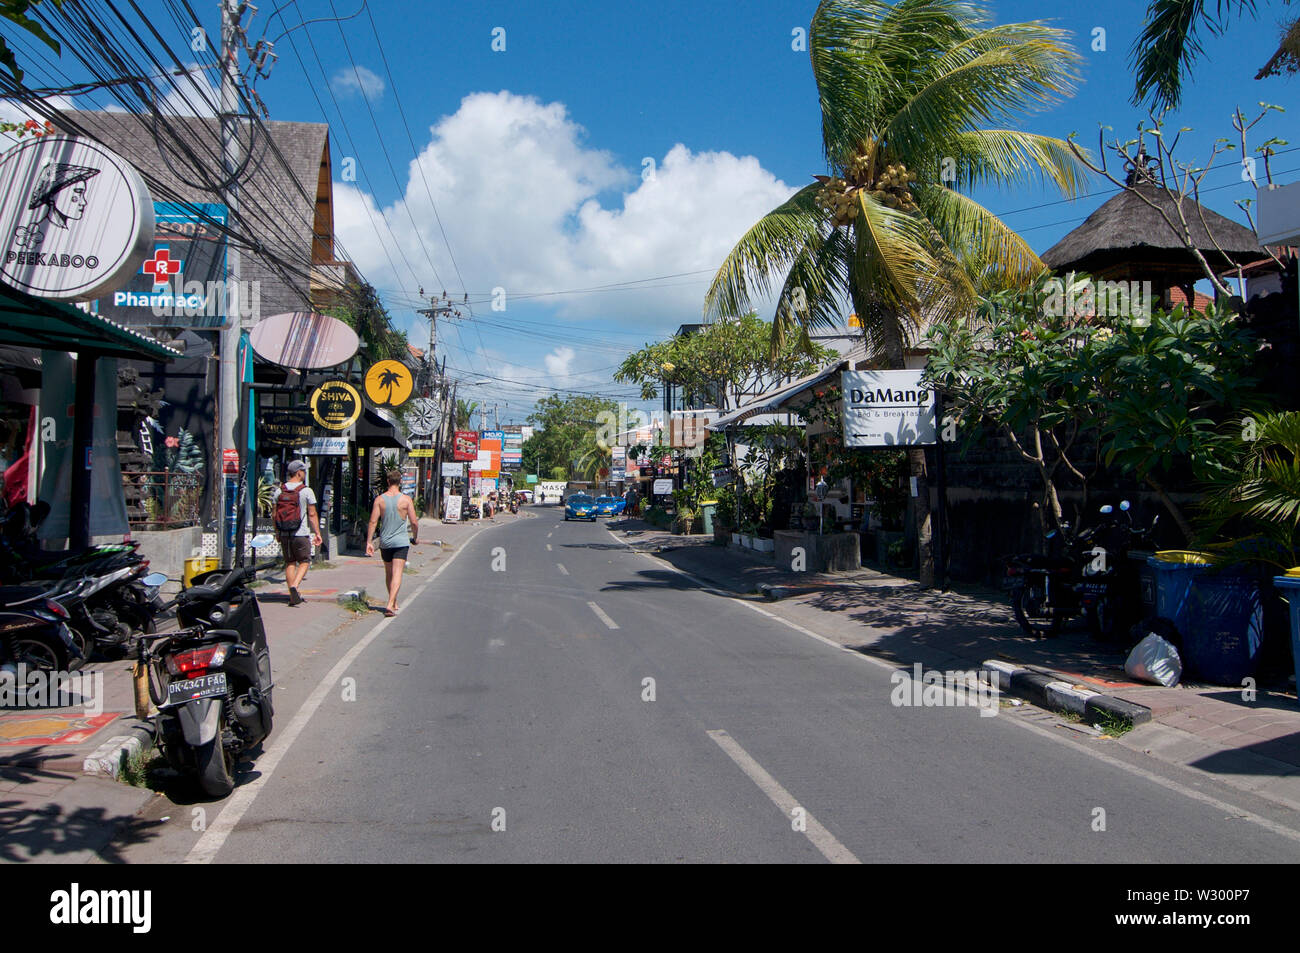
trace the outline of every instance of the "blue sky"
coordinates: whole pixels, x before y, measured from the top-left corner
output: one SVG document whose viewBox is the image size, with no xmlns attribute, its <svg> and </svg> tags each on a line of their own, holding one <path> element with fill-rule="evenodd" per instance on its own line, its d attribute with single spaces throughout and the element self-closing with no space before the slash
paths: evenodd
<svg viewBox="0 0 1300 953">
<path fill-rule="evenodd" d="M 624 394 L 608 375 L 626 351 L 696 319 L 711 272 L 744 228 L 823 168 L 816 93 L 807 54 L 791 50 L 792 30 L 806 26 L 816 5 L 810 2 L 504 3 L 457 4 L 373 0 L 343 23 L 313 22 L 278 39 L 275 72 L 258 87 L 274 119 L 330 122 L 336 182 L 336 224 L 343 248 L 383 295 L 397 321 L 417 340 L 427 339 L 427 324 L 414 314 L 418 289 L 470 295 L 473 317 L 440 329 L 440 350 L 461 379 L 488 381 L 470 392 L 501 405 L 501 421 L 522 420 L 534 398 L 550 387 Z M 1072 32 L 1085 78 L 1074 98 L 1025 119 L 1024 128 L 1060 137 L 1075 131 L 1092 148 L 1101 122 L 1128 138 L 1144 114 L 1132 105 L 1128 55 L 1146 4 L 1130 0 L 1069 3 L 1002 0 L 988 5 L 997 22 L 1043 19 Z M 1233 135 L 1229 115 L 1238 104 L 1251 111 L 1261 99 L 1286 106 L 1295 94 L 1294 80 L 1252 78 L 1275 48 L 1284 2 L 1261 2 L 1259 16 L 1234 21 L 1223 38 L 1211 37 L 1171 126 L 1192 126 L 1180 151 L 1187 160 L 1203 161 L 1216 137 Z M 977 195 L 1042 253 L 1110 195 L 1112 186 L 1100 179 L 1073 205 L 1035 188 Z M 275 4 L 263 4 L 251 36 L 272 38 L 301 21 L 356 13 L 359 0 L 299 0 L 268 20 Z M 1241 220 L 1232 200 L 1251 197 L 1232 152 L 1209 177 L 1208 206 Z M 1294 118 L 1273 113 L 1253 138 L 1288 137 Z M 1273 166 L 1281 181 L 1294 180 L 1298 154 L 1281 155 Z M 356 182 L 340 179 L 347 158 L 356 159 Z M 216 24 L 215 3 L 195 6 Z M 1105 51 L 1092 49 L 1098 29 L 1104 30 Z M 504 50 L 492 49 L 497 29 L 504 30 Z"/>
</svg>

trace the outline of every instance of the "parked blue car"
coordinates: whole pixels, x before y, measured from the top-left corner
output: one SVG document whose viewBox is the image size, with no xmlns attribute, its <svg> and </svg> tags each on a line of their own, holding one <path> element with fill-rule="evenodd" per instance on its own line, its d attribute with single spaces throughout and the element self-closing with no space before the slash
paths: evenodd
<svg viewBox="0 0 1300 953">
<path fill-rule="evenodd" d="M 587 494 L 577 493 L 567 498 L 565 502 L 565 521 L 572 519 L 587 519 L 593 522 L 597 520 L 596 501 Z"/>
<path fill-rule="evenodd" d="M 622 513 L 626 505 L 626 501 L 620 497 L 602 496 L 595 499 L 597 516 L 614 516 Z"/>
</svg>

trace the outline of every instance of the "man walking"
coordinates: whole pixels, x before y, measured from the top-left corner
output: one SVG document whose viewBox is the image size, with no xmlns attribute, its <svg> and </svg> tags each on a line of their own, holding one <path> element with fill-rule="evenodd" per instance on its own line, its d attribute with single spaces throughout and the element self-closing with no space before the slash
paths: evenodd
<svg viewBox="0 0 1300 953">
<path fill-rule="evenodd" d="M 318 547 L 322 545 L 316 496 L 305 482 L 306 465 L 300 460 L 292 460 L 287 467 L 287 481 L 273 492 L 273 504 L 275 526 L 286 565 L 285 574 L 289 592 L 288 605 L 295 606 L 305 601 L 297 591 L 307 573 L 310 563 L 312 541 Z"/>
<path fill-rule="evenodd" d="M 391 469 L 387 474 L 387 491 L 376 498 L 371 515 L 367 535 L 366 556 L 374 555 L 374 536 L 378 525 L 380 552 L 385 565 L 385 575 L 388 592 L 388 601 L 384 614 L 390 618 L 397 612 L 397 599 L 410 546 L 418 542 L 418 521 L 411 498 L 401 492 L 401 471 Z"/>
</svg>

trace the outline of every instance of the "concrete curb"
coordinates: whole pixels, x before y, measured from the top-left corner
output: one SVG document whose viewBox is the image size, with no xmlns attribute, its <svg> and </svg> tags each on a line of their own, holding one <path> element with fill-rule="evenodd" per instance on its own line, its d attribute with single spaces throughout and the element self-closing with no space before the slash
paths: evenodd
<svg viewBox="0 0 1300 953">
<path fill-rule="evenodd" d="M 1018 696 L 1047 709 L 1071 712 L 1086 718 L 1110 717 L 1132 728 L 1152 720 L 1151 709 L 1088 689 L 1081 689 L 1057 676 L 1021 667 L 999 660 L 988 660 L 983 663 L 983 670 L 996 674 L 1001 692 Z"/>
<path fill-rule="evenodd" d="M 147 757 L 153 748 L 154 734 L 152 726 L 133 717 L 124 717 L 121 724 L 114 727 L 122 732 L 109 738 L 84 759 L 82 774 L 119 780 L 123 768 L 135 758 L 143 755 Z"/>
</svg>

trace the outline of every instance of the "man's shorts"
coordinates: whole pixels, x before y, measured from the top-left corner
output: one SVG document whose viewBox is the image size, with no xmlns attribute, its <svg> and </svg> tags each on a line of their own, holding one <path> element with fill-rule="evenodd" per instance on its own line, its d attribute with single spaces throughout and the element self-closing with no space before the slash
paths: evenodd
<svg viewBox="0 0 1300 953">
<path fill-rule="evenodd" d="M 311 537 L 283 534 L 278 538 L 285 561 L 289 563 L 304 562 L 309 562 L 311 557 Z"/>
<path fill-rule="evenodd" d="M 408 560 L 409 547 L 380 548 L 380 550 L 383 561 L 390 562 L 395 559 Z"/>
</svg>

